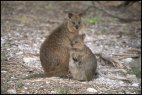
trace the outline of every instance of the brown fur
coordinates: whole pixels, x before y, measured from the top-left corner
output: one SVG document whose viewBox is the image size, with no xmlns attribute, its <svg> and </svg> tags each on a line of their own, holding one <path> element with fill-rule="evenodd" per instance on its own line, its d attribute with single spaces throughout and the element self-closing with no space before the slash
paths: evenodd
<svg viewBox="0 0 142 95">
<path fill-rule="evenodd" d="M 85 35 L 80 35 L 82 36 L 76 36 L 72 39 L 71 44 L 72 48 L 70 54 L 71 58 L 70 56 L 69 69 L 74 79 L 81 80 L 83 81 L 86 80 L 88 81 L 92 79 L 95 74 L 97 66 L 97 61 L 95 56 L 88 47 L 84 44 L 83 40 L 84 40 Z"/>
<path fill-rule="evenodd" d="M 69 13 L 68 15 L 68 19 L 61 25 L 53 31 L 43 43 L 40 49 L 40 56 L 41 64 L 43 68 L 43 69 L 47 76 L 65 76 L 68 72 L 68 67 L 70 55 L 69 52 L 68 47 L 70 44 L 70 40 L 68 40 L 72 38 L 76 35 L 78 35 L 79 30 L 82 29 L 83 25 L 81 22 L 81 19 L 80 14 L 75 13 Z"/>
</svg>

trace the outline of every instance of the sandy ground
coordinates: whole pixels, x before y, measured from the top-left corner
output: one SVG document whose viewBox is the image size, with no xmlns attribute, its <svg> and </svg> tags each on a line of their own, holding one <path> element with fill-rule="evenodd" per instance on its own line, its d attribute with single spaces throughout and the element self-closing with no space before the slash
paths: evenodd
<svg viewBox="0 0 142 95">
<path fill-rule="evenodd" d="M 28 93 L 32 94 L 50 93 L 54 94 L 57 93 L 63 94 L 64 93 L 77 93 L 81 94 L 94 93 L 99 94 L 103 93 L 112 94 L 133 94 L 141 94 L 141 78 L 137 77 L 133 74 L 127 69 L 115 67 L 111 64 L 108 64 L 104 61 L 97 57 L 98 65 L 97 69 L 99 73 L 97 78 L 95 78 L 91 81 L 86 81 L 82 82 L 75 80 L 71 78 L 47 77 L 43 77 L 43 70 L 40 63 L 39 56 L 39 50 L 42 43 L 46 38 L 58 25 L 62 23 L 66 15 L 63 11 L 66 9 L 85 9 L 92 3 L 87 1 L 85 2 L 72 2 L 64 1 L 58 2 L 54 1 L 50 2 L 28 1 L 14 1 L 12 2 L 1 2 L 1 64 L 1 93 L 24 93 L 22 94 Z M 99 52 L 112 56 L 115 54 L 120 54 L 125 52 L 131 54 L 139 54 L 139 58 L 125 58 L 121 60 L 122 64 L 126 64 L 130 69 L 137 68 L 141 72 L 141 55 L 137 52 L 128 52 L 128 49 L 137 48 L 138 50 L 141 46 L 141 22 L 139 21 L 126 23 L 124 22 L 120 22 L 117 18 L 113 18 L 96 9 L 90 9 L 87 13 L 83 18 L 96 18 L 95 23 L 84 22 L 86 25 L 86 29 L 85 29 L 79 33 L 86 33 L 85 43 L 92 51 L 95 54 Z M 118 9 L 109 9 L 113 13 L 120 14 L 127 17 L 137 15 L 141 15 L 141 9 L 138 5 L 134 4 L 132 9 L 131 7 L 126 10 Z M 101 2 L 105 6 L 117 5 L 121 2 Z"/>
</svg>

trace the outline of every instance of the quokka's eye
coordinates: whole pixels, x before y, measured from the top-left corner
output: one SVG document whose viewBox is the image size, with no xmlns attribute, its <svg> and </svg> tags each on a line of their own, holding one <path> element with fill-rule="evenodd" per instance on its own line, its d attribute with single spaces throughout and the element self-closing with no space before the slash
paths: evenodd
<svg viewBox="0 0 142 95">
<path fill-rule="evenodd" d="M 75 22 L 72 22 L 72 24 L 75 24 Z"/>
<path fill-rule="evenodd" d="M 75 41 L 75 43 L 78 43 L 78 41 Z"/>
<path fill-rule="evenodd" d="M 80 20 L 78 23 L 79 24 L 81 24 Z"/>
</svg>

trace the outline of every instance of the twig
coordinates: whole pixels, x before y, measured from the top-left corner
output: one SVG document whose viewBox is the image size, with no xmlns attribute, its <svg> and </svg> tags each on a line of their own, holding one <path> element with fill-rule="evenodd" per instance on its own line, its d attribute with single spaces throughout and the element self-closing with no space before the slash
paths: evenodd
<svg viewBox="0 0 142 95">
<path fill-rule="evenodd" d="M 136 48 L 132 48 L 127 50 L 130 51 L 141 52 L 141 49 Z"/>
<path fill-rule="evenodd" d="M 140 56 L 138 55 L 134 55 L 132 56 L 124 56 L 117 59 L 120 60 L 127 58 L 138 58 Z"/>
<path fill-rule="evenodd" d="M 130 54 L 126 54 L 122 53 L 124 54 L 112 54 L 115 56 L 134 56 L 132 55 L 136 56 L 138 55 L 136 55 L 132 54 L 134 55 Z"/>
<path fill-rule="evenodd" d="M 120 60 L 126 58 L 137 58 L 141 55 L 137 54 L 128 54 L 125 53 L 121 54 L 113 54 L 113 56 L 122 56 L 117 59 Z"/>
<path fill-rule="evenodd" d="M 125 66 L 121 64 L 123 63 L 120 63 L 118 59 L 110 57 L 111 56 L 103 54 L 99 53 L 101 54 L 94 54 L 101 57 L 99 58 L 101 58 L 106 61 L 110 63 L 115 67 L 124 68 Z"/>
<path fill-rule="evenodd" d="M 128 72 L 124 69 L 118 69 L 114 68 L 116 69 L 101 69 L 98 71 L 109 72 L 119 72 L 120 71 L 124 73 L 126 73 Z"/>
<path fill-rule="evenodd" d="M 115 80 L 117 79 L 120 80 L 129 80 L 127 78 L 123 77 L 117 77 L 107 76 L 101 73 L 98 73 L 103 77 L 109 78 Z"/>
</svg>

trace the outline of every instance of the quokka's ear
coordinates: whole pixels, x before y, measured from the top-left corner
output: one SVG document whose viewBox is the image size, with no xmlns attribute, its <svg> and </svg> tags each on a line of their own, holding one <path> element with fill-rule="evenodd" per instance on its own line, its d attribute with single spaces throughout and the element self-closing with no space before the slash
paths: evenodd
<svg viewBox="0 0 142 95">
<path fill-rule="evenodd" d="M 68 13 L 68 17 L 71 18 L 73 15 L 73 13 Z"/>
<path fill-rule="evenodd" d="M 84 41 L 85 38 L 85 34 L 82 34 L 81 37 Z"/>
<path fill-rule="evenodd" d="M 82 12 L 78 14 L 81 18 L 84 14 Z"/>
</svg>

